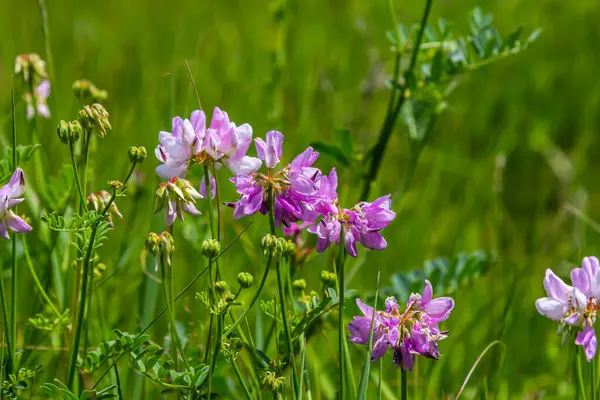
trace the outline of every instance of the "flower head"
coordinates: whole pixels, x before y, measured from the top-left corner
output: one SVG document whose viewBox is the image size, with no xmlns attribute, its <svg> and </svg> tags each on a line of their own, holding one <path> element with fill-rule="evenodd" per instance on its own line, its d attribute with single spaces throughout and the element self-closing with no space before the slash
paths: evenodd
<svg viewBox="0 0 600 400">
<path fill-rule="evenodd" d="M 0 236 L 6 239 L 10 239 L 8 234 L 8 230 L 18 233 L 22 233 L 31 231 L 32 227 L 26 223 L 23 219 L 16 215 L 11 209 L 24 200 L 21 196 L 22 196 L 25 190 L 25 183 L 23 171 L 18 167 L 14 172 L 9 182 L 0 188 Z"/>
<path fill-rule="evenodd" d="M 200 211 L 196 209 L 195 205 L 196 199 L 200 199 L 204 197 L 186 180 L 181 178 L 174 177 L 165 182 L 161 183 L 156 193 L 156 198 L 154 215 L 166 207 L 166 225 L 171 226 L 177 216 L 182 222 L 184 219 L 183 214 L 184 210 L 187 214 L 194 215 L 200 215 Z"/>
<path fill-rule="evenodd" d="M 412 369 L 416 355 L 421 355 L 428 358 L 435 359 L 439 358 L 438 342 L 448 336 L 446 332 L 439 330 L 438 323 L 448 318 L 454 306 L 454 299 L 447 297 L 432 299 L 433 292 L 430 282 L 426 280 L 424 293 L 411 295 L 402 314 L 397 301 L 394 297 L 388 297 L 385 302 L 386 306 L 385 310 L 374 312 L 373 308 L 366 305 L 358 298 L 356 302 L 365 317 L 357 317 L 349 324 L 348 328 L 351 334 L 350 341 L 359 344 L 367 344 L 369 339 L 371 323 L 373 326 L 373 342 L 372 361 L 381 358 L 390 347 L 394 352 L 394 361 L 396 365 L 408 370 Z"/>
<path fill-rule="evenodd" d="M 163 164 L 156 169 L 158 175 L 163 178 L 184 177 L 191 165 L 195 163 L 214 162 L 218 169 L 223 163 L 235 173 L 247 173 L 252 172 L 259 168 L 262 163 L 257 158 L 245 156 L 252 140 L 252 129 L 250 125 L 244 124 L 238 127 L 230 121 L 227 113 L 216 107 L 214 111 L 210 126 L 206 127 L 206 114 L 200 110 L 193 111 L 188 120 L 176 116 L 172 121 L 172 132 L 159 132 L 159 143 L 155 152 L 156 156 Z"/>
<path fill-rule="evenodd" d="M 82 110 L 79 113 L 79 121 L 82 127 L 86 131 L 94 131 L 99 137 L 103 138 L 112 127 L 108 119 L 109 115 L 106 109 L 100 103 L 95 103 L 93 104 L 84 106 Z"/>
<path fill-rule="evenodd" d="M 50 94 L 50 81 L 45 78 L 34 90 L 33 96 L 31 93 L 27 92 L 24 94 L 24 98 L 26 105 L 26 115 L 27 119 L 33 119 L 36 115 L 40 116 L 44 118 L 50 118 L 50 110 L 47 103 L 47 100 Z"/>
<path fill-rule="evenodd" d="M 234 218 L 252 215 L 257 212 L 267 214 L 269 207 L 269 190 L 273 195 L 275 226 L 283 225 L 287 227 L 299 221 L 314 221 L 318 214 L 314 213 L 315 203 L 317 199 L 317 181 L 320 175 L 320 171 L 312 166 L 319 154 L 309 147 L 289 164 L 279 171 L 275 172 L 269 167 L 266 175 L 258 172 L 247 174 L 239 174 L 231 180 L 236 186 L 238 192 L 241 196 L 237 202 L 226 203 L 234 209 Z M 259 157 L 265 161 L 265 165 L 276 166 L 279 162 L 283 140 L 283 135 L 276 131 L 269 131 L 266 140 L 256 139 L 256 146 Z"/>
<path fill-rule="evenodd" d="M 573 269 L 571 275 L 572 287 L 566 284 L 548 268 L 543 282 L 547 297 L 536 300 L 536 307 L 539 313 L 552 320 L 559 322 L 559 331 L 566 337 L 574 328 L 577 332 L 574 344 L 584 346 L 587 361 L 591 361 L 596 354 L 597 346 L 597 339 L 593 328 L 600 306 L 600 263 L 596 257 L 585 257 L 582 262 L 582 267 Z"/>
</svg>

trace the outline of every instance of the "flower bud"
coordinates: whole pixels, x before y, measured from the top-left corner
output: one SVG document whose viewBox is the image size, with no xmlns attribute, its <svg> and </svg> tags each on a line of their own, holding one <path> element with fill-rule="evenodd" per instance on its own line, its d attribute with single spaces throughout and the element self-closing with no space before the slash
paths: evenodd
<svg viewBox="0 0 600 400">
<path fill-rule="evenodd" d="M 94 210 L 102 213 L 109 203 L 111 198 L 112 197 L 110 193 L 104 190 L 99 191 L 101 192 L 90 194 L 86 199 L 87 204 L 89 209 Z M 120 212 L 115 202 L 113 201 L 108 209 L 107 221 L 112 228 L 113 222 L 112 217 L 113 215 L 123 219 L 123 216 Z M 119 182 L 117 181 L 111 181 L 114 182 Z M 109 186 L 111 183 L 109 181 Z"/>
<path fill-rule="evenodd" d="M 220 295 L 224 294 L 227 290 L 227 288 L 228 286 L 226 281 L 217 281 L 215 284 L 215 291 Z"/>
<path fill-rule="evenodd" d="M 66 121 L 62 120 L 61 120 L 58 125 L 57 132 L 59 139 L 62 144 L 68 144 L 69 142 L 69 132 L 70 130 L 69 125 Z"/>
<path fill-rule="evenodd" d="M 150 232 L 147 237 L 145 241 L 145 247 L 150 253 L 154 255 L 158 255 L 160 251 L 160 246 L 161 240 L 160 236 L 153 232 Z"/>
<path fill-rule="evenodd" d="M 79 113 L 79 120 L 83 128 L 88 131 L 94 130 L 96 134 L 102 138 L 106 135 L 108 129 L 112 129 L 111 125 L 108 119 L 109 115 L 105 108 L 100 103 L 96 103 L 90 106 L 85 105 Z"/>
<path fill-rule="evenodd" d="M 169 256 L 173 253 L 175 249 L 174 240 L 171 234 L 165 231 L 160 234 L 162 243 L 161 245 L 163 254 Z"/>
<path fill-rule="evenodd" d="M 292 288 L 296 291 L 300 292 L 304 290 L 305 290 L 307 285 L 305 280 L 303 279 L 297 279 L 299 280 L 295 280 L 292 284 Z"/>
<path fill-rule="evenodd" d="M 110 180 L 112 181 L 108 181 L 108 186 L 115 191 L 120 190 L 123 188 L 123 183 L 117 180 Z"/>
<path fill-rule="evenodd" d="M 77 120 L 69 122 L 70 138 L 70 140 L 74 143 L 78 141 L 81 135 L 82 129 L 80 123 Z"/>
<path fill-rule="evenodd" d="M 32 53 L 30 54 L 24 54 L 16 56 L 14 71 L 15 75 L 22 75 L 24 83 L 30 83 L 30 79 L 36 82 L 47 78 L 46 64 L 37 53 Z"/>
<path fill-rule="evenodd" d="M 278 392 L 282 390 L 285 386 L 285 378 L 276 376 L 275 372 L 269 371 L 265 371 L 261 377 L 260 383 L 262 388 L 268 391 L 274 392 Z"/>
<path fill-rule="evenodd" d="M 137 157 L 138 151 L 137 147 L 133 146 L 131 146 L 128 151 L 128 155 L 130 162 L 134 163 L 135 162 L 137 161 Z"/>
<path fill-rule="evenodd" d="M 145 148 L 146 147 L 140 146 L 137 150 L 137 156 L 136 161 L 137 163 L 141 163 L 145 160 L 147 156 L 147 152 Z"/>
<path fill-rule="evenodd" d="M 221 248 L 220 244 L 217 240 L 213 239 L 211 239 L 203 241 L 201 248 L 204 255 L 209 258 L 215 258 L 220 252 Z"/>
<path fill-rule="evenodd" d="M 324 270 L 320 274 L 321 280 L 326 287 L 334 287 L 336 283 L 336 275 L 335 273 Z"/>
<path fill-rule="evenodd" d="M 276 237 L 270 234 L 267 234 L 262 238 L 261 243 L 261 248 L 266 251 L 267 250 L 273 250 L 276 244 Z"/>
<path fill-rule="evenodd" d="M 286 240 L 285 243 L 283 252 L 283 256 L 286 257 L 290 257 L 295 254 L 296 250 L 296 247 L 293 241 L 289 240 Z"/>
<path fill-rule="evenodd" d="M 237 281 L 242 288 L 245 289 L 250 288 L 248 287 L 252 286 L 253 282 L 254 279 L 252 275 L 246 272 L 240 272 L 237 276 Z"/>
<path fill-rule="evenodd" d="M 98 264 L 94 265 L 93 272 L 93 279 L 96 280 L 100 279 L 106 269 L 106 265 L 103 263 L 96 263 Z"/>
</svg>

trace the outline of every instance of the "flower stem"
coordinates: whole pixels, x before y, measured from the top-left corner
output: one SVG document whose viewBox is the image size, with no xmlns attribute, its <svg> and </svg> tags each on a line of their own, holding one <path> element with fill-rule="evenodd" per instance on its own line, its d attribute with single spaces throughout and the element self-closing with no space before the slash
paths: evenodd
<svg viewBox="0 0 600 400">
<path fill-rule="evenodd" d="M 581 359 L 582 357 L 583 351 L 579 349 L 576 350 L 577 354 L 576 366 L 577 376 L 578 386 L 581 398 L 581 399 L 586 400 L 586 394 L 584 382 L 582 372 L 582 363 Z"/>
<path fill-rule="evenodd" d="M 217 330 L 214 351 L 211 362 L 209 370 L 208 387 L 208 398 L 212 398 L 211 394 L 212 392 L 212 379 L 216 365 L 217 359 L 221 348 L 223 333 L 223 325 L 224 315 L 221 313 L 217 315 Z"/>
<path fill-rule="evenodd" d="M 395 88 L 391 88 L 390 101 L 382 128 L 377 142 L 373 148 L 370 165 L 366 175 L 360 199 L 363 200 L 368 198 L 372 184 L 376 180 L 383 158 L 387 145 L 395 127 L 396 122 L 403 104 L 406 98 L 405 93 L 406 83 L 416 66 L 417 60 L 430 11 L 433 0 L 426 0 L 426 4 L 423 12 L 416 42 L 412 52 L 410 64 L 404 75 L 405 76 L 404 83 L 399 89 Z M 395 70 L 394 82 L 398 81 L 398 73 L 400 72 L 396 63 Z M 398 98 L 395 98 L 394 90 L 400 90 Z M 395 100 L 395 106 L 391 107 L 390 106 Z"/>
<path fill-rule="evenodd" d="M 401 400 L 407 400 L 408 396 L 407 374 L 407 372 L 402 366 L 401 369 L 402 382 L 401 389 Z"/>
<path fill-rule="evenodd" d="M 344 385 L 350 382 L 345 382 L 344 378 L 345 356 L 344 348 L 345 340 L 345 333 L 343 321 L 343 308 L 345 292 L 344 287 L 344 255 L 345 251 L 344 242 L 344 229 L 342 225 L 340 229 L 339 248 L 339 252 L 337 261 L 338 277 L 339 316 L 338 319 L 338 346 L 339 358 L 339 382 L 340 398 L 344 400 Z"/>
<path fill-rule="evenodd" d="M 281 271 L 281 263 L 279 259 L 276 263 L 277 281 L 280 303 L 280 307 L 282 316 L 283 326 L 285 336 L 288 343 L 288 349 L 290 354 L 292 367 L 292 381 L 293 385 L 294 393 L 298 393 L 298 374 L 295 361 L 293 343 L 291 332 L 289 324 L 288 317 L 286 310 L 286 302 L 284 289 L 283 284 L 283 277 Z"/>
<path fill-rule="evenodd" d="M 163 293 L 165 297 L 165 301 L 170 324 L 171 336 L 172 345 L 178 350 L 186 368 L 189 369 L 189 365 L 184 352 L 177 329 L 175 321 L 174 308 L 171 286 L 172 278 L 172 265 L 169 267 L 171 271 L 167 271 L 167 263 L 163 256 L 160 256 L 160 266 L 162 278 Z M 177 356 L 173 361 L 177 364 Z"/>
<path fill-rule="evenodd" d="M 232 359 L 231 362 L 232 367 L 237 378 L 239 382 L 242 387 L 244 393 L 247 400 L 252 400 L 252 396 L 248 388 L 243 379 L 235 361 L 235 359 Z"/>
<path fill-rule="evenodd" d="M 16 252 L 17 238 L 17 234 L 13 232 L 12 239 L 11 288 L 11 328 L 10 335 L 7 331 L 7 335 L 11 336 L 10 347 L 10 356 L 12 371 L 9 368 L 9 374 L 17 369 L 16 354 L 17 332 L 17 257 Z M 12 95 L 12 162 L 13 170 L 16 170 L 17 166 L 17 146 L 16 125 L 14 99 L 14 86 L 13 84 Z M 30 79 L 30 84 L 32 88 L 32 82 Z M 40 174 L 37 178 L 41 178 Z M 14 210 L 16 213 L 16 206 Z"/>
<path fill-rule="evenodd" d="M 62 319 L 62 314 L 58 310 L 51 300 L 49 296 L 41 283 L 33 265 L 30 256 L 28 249 L 27 242 L 23 238 L 22 243 L 25 257 L 30 271 L 32 275 L 34 281 L 40 293 L 58 319 Z"/>
<path fill-rule="evenodd" d="M 590 364 L 591 368 L 590 369 L 590 374 L 591 398 L 592 400 L 596 400 L 596 395 L 595 378 L 596 370 L 595 372 L 596 366 L 596 361 L 597 360 L 593 359 Z"/>
<path fill-rule="evenodd" d="M 82 280 L 80 288 L 77 314 L 74 333 L 70 351 L 70 359 L 68 368 L 67 383 L 67 387 L 72 388 L 76 371 L 76 367 L 82 330 L 86 313 L 86 309 L 88 285 L 88 280 L 90 273 L 91 260 L 98 228 L 100 223 L 105 218 L 99 218 L 92 226 L 88 243 L 83 261 L 83 269 Z M 110 207 L 117 196 L 117 192 L 113 190 L 113 193 L 102 212 L 101 216 L 105 217 Z M 130 178 L 137 163 L 133 162 L 127 175 L 123 183 L 124 188 Z"/>
<path fill-rule="evenodd" d="M 69 147 L 74 175 L 80 199 L 80 209 L 87 210 L 85 199 L 85 195 L 80 181 L 79 174 L 74 152 L 73 142 L 69 140 Z"/>
</svg>

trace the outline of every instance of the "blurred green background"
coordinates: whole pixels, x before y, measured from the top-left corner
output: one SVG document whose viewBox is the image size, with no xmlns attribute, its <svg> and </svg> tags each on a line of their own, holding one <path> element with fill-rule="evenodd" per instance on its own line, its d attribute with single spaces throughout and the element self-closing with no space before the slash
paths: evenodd
<svg viewBox="0 0 600 400">
<path fill-rule="evenodd" d="M 442 17 L 454 22 L 455 33 L 468 32 L 467 12 L 476 5 L 494 14 L 496 27 L 504 34 L 522 25 L 526 34 L 541 26 L 543 34 L 527 51 L 469 74 L 449 99 L 449 108 L 441 117 L 424 152 L 410 191 L 401 198 L 392 197 L 397 219 L 384 233 L 390 247 L 382 252 L 360 251 L 362 264 L 347 286 L 362 293 L 373 293 L 378 270 L 385 285 L 393 273 L 420 268 L 427 259 L 480 249 L 495 254 L 496 260 L 486 274 L 456 292 L 456 309 L 446 324 L 451 336 L 441 344 L 440 361 L 420 360 L 418 373 L 411 376 L 416 398 L 439 398 L 455 395 L 477 356 L 496 338 L 505 344 L 504 360 L 499 346 L 486 356 L 470 380 L 465 398 L 572 398 L 573 345 L 560 346 L 555 324 L 536 314 L 534 299 L 544 296 L 542 280 L 546 267 L 563 276 L 586 255 L 598 254 L 598 226 L 589 221 L 600 220 L 600 191 L 597 187 L 600 116 L 598 1 L 586 0 L 576 2 L 505 0 L 484 2 L 435 0 L 430 22 Z M 172 115 L 188 115 L 197 105 L 183 61 L 188 60 L 207 114 L 215 105 L 225 109 L 236 123 L 250 122 L 257 137 L 274 128 L 286 134 L 284 154 L 287 161 L 315 140 L 332 140 L 334 129 L 346 127 L 364 150 L 374 144 L 385 113 L 389 91 L 383 83 L 391 72 L 392 55 L 385 33 L 393 27 L 386 1 L 289 1 L 283 19 L 275 19 L 269 1 L 152 1 L 131 0 L 92 2 L 48 0 L 47 4 L 54 68 L 52 120 L 39 123 L 47 175 L 56 175 L 69 156 L 53 132 L 59 119 L 74 120 L 78 105 L 70 87 L 75 79 L 87 78 L 110 94 L 106 106 L 114 129 L 99 143 L 93 157 L 92 190 L 101 190 L 108 179 L 121 179 L 127 165 L 126 148 L 131 145 L 144 145 L 150 152 L 138 181 L 146 183 L 134 196 L 119 199 L 118 206 L 125 217 L 110 234 L 103 256 L 108 272 L 120 271 L 95 294 L 102 309 L 93 324 L 90 345 L 110 337 L 111 328 L 135 332 L 157 311 L 156 285 L 142 273 L 139 256 L 148 231 L 162 229 L 162 218 L 152 216 L 156 161 L 152 155 L 159 130 L 169 130 Z M 40 13 L 35 0 L 0 1 L 0 135 L 9 141 L 11 72 L 16 54 L 37 52 L 45 58 Z M 176 231 L 178 287 L 182 287 L 205 265 L 197 250 L 207 232 L 205 219 L 189 217 L 184 229 Z M 224 255 L 221 268 L 231 283 L 239 270 L 248 270 L 258 276 L 264 267 L 256 245 L 268 226 L 259 216 L 247 235 Z M 309 341 L 309 363 L 314 369 L 318 394 L 329 397 L 335 385 L 336 336 L 319 333 Z M 389 145 L 378 182 L 370 196 L 396 192 L 407 163 L 406 129 L 400 123 Z M 177 308 L 191 339 L 202 343 L 207 313 L 190 292 Z M 328 255 L 313 258 L 300 273 L 314 290 L 320 288 L 319 271 L 330 267 Z M 396 2 L 398 20 L 409 24 L 419 21 L 424 2 Z M 229 209 L 224 208 L 226 243 L 252 219 L 231 221 Z M 343 173 L 348 206 L 355 202 L 361 177 Z M 389 354 L 383 362 L 389 390 L 397 391 L 396 376 Z M 30 276 L 24 271 L 20 285 L 23 305 L 32 304 Z M 39 252 L 31 245 L 36 265 L 41 271 L 52 269 L 40 241 Z M 18 130 L 21 144 L 32 141 L 19 108 Z M 235 200 L 235 191 L 221 174 L 222 200 Z M 67 282 L 62 292 L 54 289 L 61 306 L 71 301 L 71 289 Z M 231 372 L 223 367 L 221 384 L 233 396 Z M 48 363 L 51 355 L 35 351 L 28 363 Z M 130 373 L 123 386 L 132 397 L 138 383 Z M 0 261 L 9 268 L 9 245 L 1 242 Z M 364 348 L 352 346 L 358 376 Z M 153 340 L 160 341 L 167 324 L 165 320 L 153 330 Z M 26 166 L 29 182 L 45 179 Z M 39 383 L 54 377 L 49 365 Z M 325 170 L 334 165 L 324 157 L 318 164 Z M 32 215 L 34 228 L 42 230 L 38 215 Z M 24 330 L 29 307 L 21 307 Z M 61 271 L 69 283 L 72 267 Z M 502 180 L 502 191 L 493 189 Z M 62 365 L 60 356 L 52 362 Z"/>
</svg>

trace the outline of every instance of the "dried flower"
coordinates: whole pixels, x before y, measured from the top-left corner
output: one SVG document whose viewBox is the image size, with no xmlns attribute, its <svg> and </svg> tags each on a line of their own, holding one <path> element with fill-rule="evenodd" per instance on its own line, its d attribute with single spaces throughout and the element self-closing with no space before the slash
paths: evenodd
<svg viewBox="0 0 600 400">
<path fill-rule="evenodd" d="M 100 103 L 95 103 L 90 106 L 86 105 L 79 113 L 79 120 L 83 129 L 86 131 L 93 131 L 102 138 L 107 134 L 107 129 L 112 129 L 111 125 L 108 119 L 109 115 L 105 108 Z"/>
</svg>

